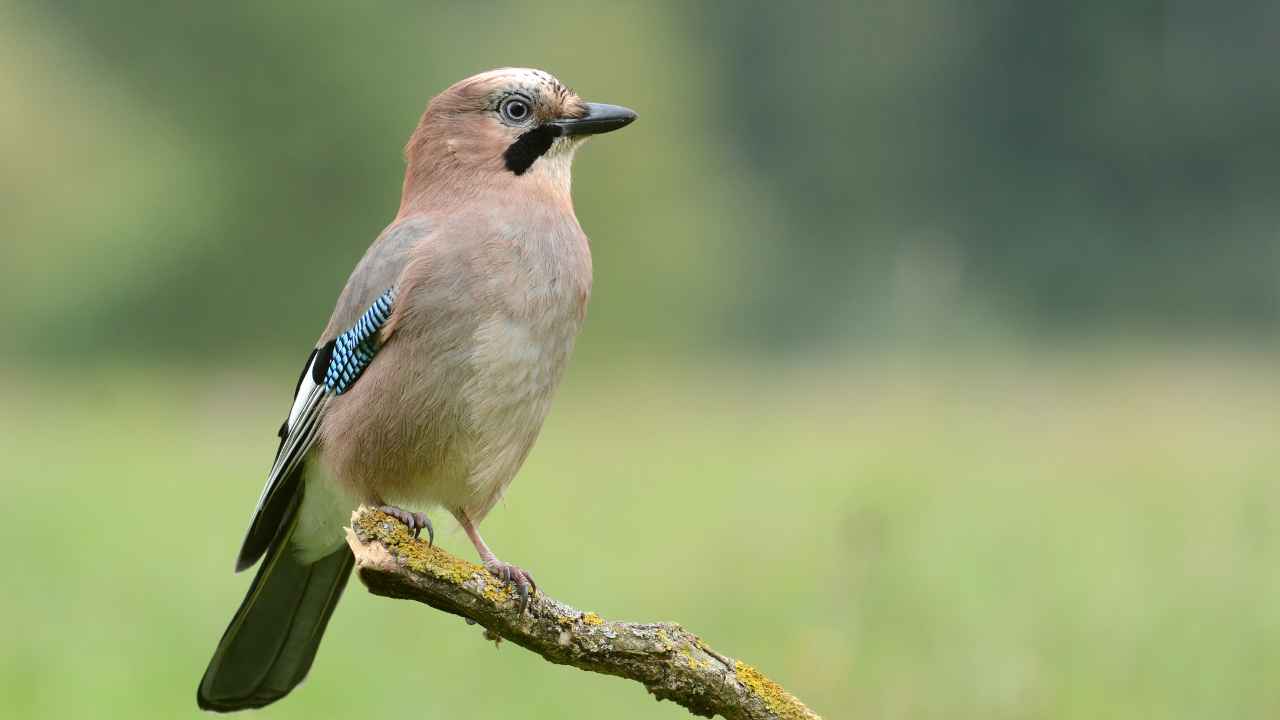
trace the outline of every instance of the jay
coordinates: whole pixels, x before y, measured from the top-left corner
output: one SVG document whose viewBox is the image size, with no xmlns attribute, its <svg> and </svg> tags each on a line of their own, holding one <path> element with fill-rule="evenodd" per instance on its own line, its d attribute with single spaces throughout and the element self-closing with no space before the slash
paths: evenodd
<svg viewBox="0 0 1280 720">
<path fill-rule="evenodd" d="M 197 690 L 199 707 L 222 712 L 265 706 L 287 695 L 306 675 L 354 564 L 342 528 L 358 504 L 377 506 L 434 541 L 434 529 L 421 508 L 442 507 L 458 521 L 489 571 L 518 589 L 524 610 L 534 581 L 526 570 L 498 559 L 482 538 L 477 527 L 508 487 L 535 441 L 585 315 L 592 279 L 589 243 L 575 216 L 570 193 L 571 161 L 586 137 L 628 126 L 637 115 L 624 107 L 585 102 L 551 75 L 538 70 L 507 68 L 482 73 L 458 82 L 431 100 L 405 148 L 406 166 L 398 214 L 357 263 L 301 373 L 273 463 L 238 556 L 237 572 L 262 562 L 244 600 L 219 643 Z"/>
</svg>

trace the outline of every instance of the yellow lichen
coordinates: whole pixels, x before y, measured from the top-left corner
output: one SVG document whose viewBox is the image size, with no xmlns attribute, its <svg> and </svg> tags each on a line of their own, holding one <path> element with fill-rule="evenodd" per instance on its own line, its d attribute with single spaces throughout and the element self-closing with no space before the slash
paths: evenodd
<svg viewBox="0 0 1280 720">
<path fill-rule="evenodd" d="M 487 578 L 482 591 L 485 597 L 496 604 L 512 599 L 512 591 L 507 585 L 500 585 Z"/>
<path fill-rule="evenodd" d="M 365 511 L 356 513 L 353 524 L 367 540 L 382 544 L 407 568 L 415 573 L 426 575 L 460 586 L 478 575 L 484 582 L 479 592 L 494 605 L 514 600 L 514 594 L 511 588 L 492 576 L 483 566 L 460 559 L 439 548 L 419 539 L 414 539 L 402 522 L 380 511 Z"/>
<path fill-rule="evenodd" d="M 695 658 L 689 645 L 683 644 L 679 646 L 680 652 L 685 656 L 688 667 L 692 670 L 704 669 L 709 667 L 709 663 L 705 661 L 701 661 Z"/>
<path fill-rule="evenodd" d="M 429 575 L 459 586 L 478 574 L 485 579 L 484 596 L 496 603 L 510 598 L 510 591 L 489 576 L 482 566 L 458 558 L 437 547 L 419 539 L 414 539 L 402 522 L 380 511 L 358 512 L 353 522 L 362 537 L 382 544 L 406 567 L 416 573 Z"/>
<path fill-rule="evenodd" d="M 582 621 L 590 625 L 604 625 L 604 620 L 599 615 L 594 612 L 587 612 L 582 617 Z"/>
<path fill-rule="evenodd" d="M 656 633 L 657 636 L 660 641 L 658 648 L 661 651 L 669 650 L 672 646 L 672 642 L 663 629 L 659 628 Z"/>
<path fill-rule="evenodd" d="M 772 713 L 784 720 L 811 720 L 819 717 L 791 694 L 751 666 L 736 660 L 735 673 L 738 680 L 754 694 L 761 699 Z"/>
</svg>

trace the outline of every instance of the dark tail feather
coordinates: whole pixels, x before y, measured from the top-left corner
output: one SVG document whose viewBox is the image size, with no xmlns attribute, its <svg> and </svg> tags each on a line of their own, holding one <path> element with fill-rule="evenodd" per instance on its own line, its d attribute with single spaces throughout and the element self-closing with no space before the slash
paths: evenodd
<svg viewBox="0 0 1280 720">
<path fill-rule="evenodd" d="M 290 522 L 286 532 L 280 533 L 262 564 L 242 604 L 224 634 L 198 688 L 197 699 L 201 709 L 226 712 L 265 706 L 283 697 L 304 679 L 311 665 L 328 621 L 349 578 L 355 559 L 346 545 L 315 563 L 305 565 L 298 561 L 288 542 L 294 522 Z"/>
</svg>

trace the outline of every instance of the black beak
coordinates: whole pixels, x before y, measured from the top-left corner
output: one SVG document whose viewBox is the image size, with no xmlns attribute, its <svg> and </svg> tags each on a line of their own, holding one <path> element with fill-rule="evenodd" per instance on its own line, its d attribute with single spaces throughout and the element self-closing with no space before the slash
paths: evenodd
<svg viewBox="0 0 1280 720">
<path fill-rule="evenodd" d="M 636 119 L 637 115 L 634 111 L 621 106 L 598 103 L 587 103 L 587 115 L 580 118 L 564 118 L 551 121 L 548 125 L 558 128 L 561 136 L 583 135 L 607 133 L 624 127 Z"/>
</svg>

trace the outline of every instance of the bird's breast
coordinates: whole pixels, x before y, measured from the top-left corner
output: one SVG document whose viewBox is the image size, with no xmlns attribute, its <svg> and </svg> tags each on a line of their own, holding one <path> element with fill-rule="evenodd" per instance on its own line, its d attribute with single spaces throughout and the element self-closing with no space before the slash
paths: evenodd
<svg viewBox="0 0 1280 720">
<path fill-rule="evenodd" d="M 552 397 L 563 373 L 583 319 L 590 286 L 590 261 L 585 242 L 575 224 L 562 234 L 519 238 L 519 242 L 498 246 L 505 255 L 487 266 L 501 269 L 486 278 L 489 287 L 468 353 L 468 380 L 460 390 L 473 462 L 468 484 L 475 496 L 468 512 L 481 517 L 501 494 L 527 456 L 549 410 Z"/>
<path fill-rule="evenodd" d="M 540 423 L 545 404 L 561 377 L 582 320 L 585 295 L 564 278 L 553 274 L 536 277 L 528 274 L 511 280 L 509 302 L 496 303 L 479 319 L 470 354 L 471 383 L 463 390 L 481 428 L 510 423 Z"/>
</svg>

